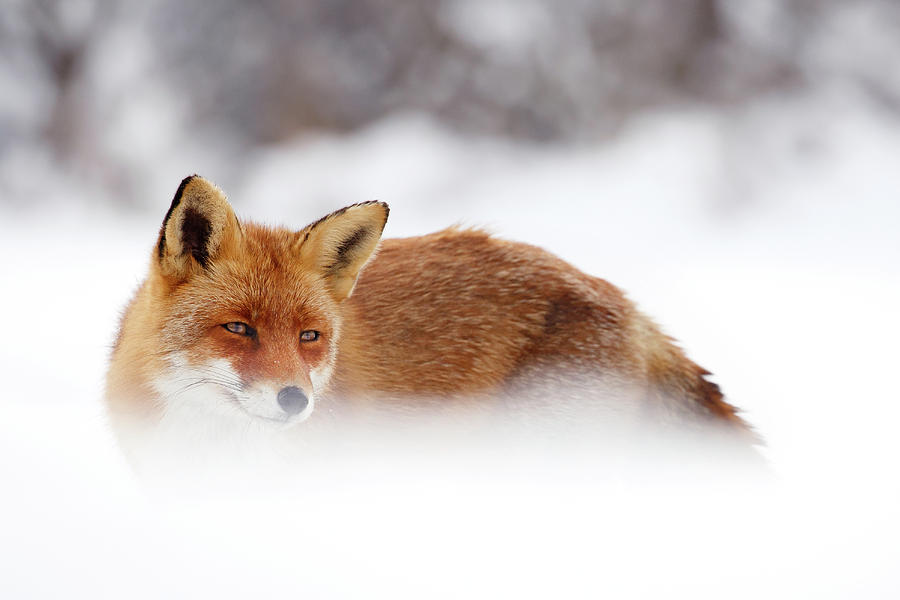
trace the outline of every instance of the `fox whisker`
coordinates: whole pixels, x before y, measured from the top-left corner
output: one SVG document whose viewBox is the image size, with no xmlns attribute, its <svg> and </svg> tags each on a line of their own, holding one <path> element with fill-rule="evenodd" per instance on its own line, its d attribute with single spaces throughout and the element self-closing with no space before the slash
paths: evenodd
<svg viewBox="0 0 900 600">
<path fill-rule="evenodd" d="M 167 395 L 168 399 L 173 399 L 197 387 L 209 384 L 215 385 L 235 393 L 243 393 L 243 388 L 239 383 L 229 380 L 206 377 L 200 377 L 196 378 L 183 378 L 175 381 L 176 383 L 189 382 Z"/>
</svg>

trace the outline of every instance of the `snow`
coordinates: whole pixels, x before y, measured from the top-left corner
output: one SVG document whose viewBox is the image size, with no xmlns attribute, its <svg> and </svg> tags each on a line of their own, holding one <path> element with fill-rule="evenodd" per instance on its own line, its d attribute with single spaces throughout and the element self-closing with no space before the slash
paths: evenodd
<svg viewBox="0 0 900 600">
<path fill-rule="evenodd" d="M 707 487 L 601 480 L 591 477 L 590 456 L 564 451 L 529 458 L 502 472 L 485 456 L 446 457 L 436 462 L 341 455 L 302 466 L 289 489 L 235 485 L 242 491 L 159 495 L 135 478 L 116 448 L 100 403 L 105 364 L 120 310 L 142 277 L 167 203 L 180 177 L 193 171 L 194 149 L 172 159 L 145 176 L 161 191 L 157 212 L 128 212 L 82 201 L 23 211 L 21 197 L 0 206 L 4 322 L 0 361 L 5 390 L 0 401 L 0 563 L 0 597 L 19 598 L 82 595 L 98 598 L 215 597 L 598 597 L 895 597 L 899 592 L 900 481 L 896 470 L 898 405 L 894 377 L 900 326 L 899 171 L 900 127 L 860 99 L 837 90 L 819 97 L 773 101 L 734 113 L 673 110 L 635 121 L 610 145 L 534 148 L 456 136 L 418 115 L 398 115 L 358 134 L 301 139 L 246 157 L 235 173 L 202 172 L 225 187 L 239 216 L 301 226 L 344 204 L 379 198 L 392 206 L 386 236 L 409 236 L 461 222 L 548 248 L 579 267 L 619 285 L 709 370 L 764 438 L 777 484 Z M 63 184 L 43 188 L 65 199 Z"/>
</svg>

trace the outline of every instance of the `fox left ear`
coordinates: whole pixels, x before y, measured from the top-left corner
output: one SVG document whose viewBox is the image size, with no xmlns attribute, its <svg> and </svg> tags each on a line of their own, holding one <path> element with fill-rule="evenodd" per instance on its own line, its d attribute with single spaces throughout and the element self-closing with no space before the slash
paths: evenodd
<svg viewBox="0 0 900 600">
<path fill-rule="evenodd" d="M 178 188 L 161 227 L 157 245 L 158 265 L 162 274 L 178 282 L 207 267 L 236 240 L 240 232 L 240 226 L 223 192 L 212 183 L 195 174 L 184 179 Z"/>
<path fill-rule="evenodd" d="M 388 205 L 382 202 L 373 201 L 353 205 L 332 213 L 310 225 L 300 232 L 300 259 L 313 266 L 326 280 L 335 299 L 342 300 L 351 294 L 361 270 L 375 252 L 389 214 Z"/>
</svg>

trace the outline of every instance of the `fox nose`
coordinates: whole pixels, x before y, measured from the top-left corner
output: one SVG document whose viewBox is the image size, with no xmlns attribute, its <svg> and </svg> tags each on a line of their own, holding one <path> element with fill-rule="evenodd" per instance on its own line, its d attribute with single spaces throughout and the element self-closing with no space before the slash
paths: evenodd
<svg viewBox="0 0 900 600">
<path fill-rule="evenodd" d="M 277 396 L 278 403 L 285 413 L 289 415 L 294 415 L 300 413 L 308 406 L 309 402 L 307 397 L 301 389 L 295 386 L 289 386 L 280 390 Z"/>
</svg>

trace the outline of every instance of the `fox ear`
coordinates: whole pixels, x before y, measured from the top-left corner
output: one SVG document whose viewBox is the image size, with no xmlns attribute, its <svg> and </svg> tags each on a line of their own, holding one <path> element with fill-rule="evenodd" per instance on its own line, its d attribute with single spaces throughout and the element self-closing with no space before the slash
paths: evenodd
<svg viewBox="0 0 900 600">
<path fill-rule="evenodd" d="M 157 248 L 159 269 L 165 276 L 181 280 L 202 269 L 208 268 L 210 263 L 229 245 L 234 243 L 240 230 L 237 220 L 222 191 L 210 182 L 195 174 L 184 179 L 179 186 L 161 227 Z"/>
<path fill-rule="evenodd" d="M 373 201 L 353 205 L 332 213 L 310 225 L 300 232 L 300 249 L 301 259 L 307 264 L 312 265 L 325 278 L 335 299 L 342 300 L 350 295 L 361 270 L 374 254 L 390 211 L 386 203 Z"/>
</svg>

